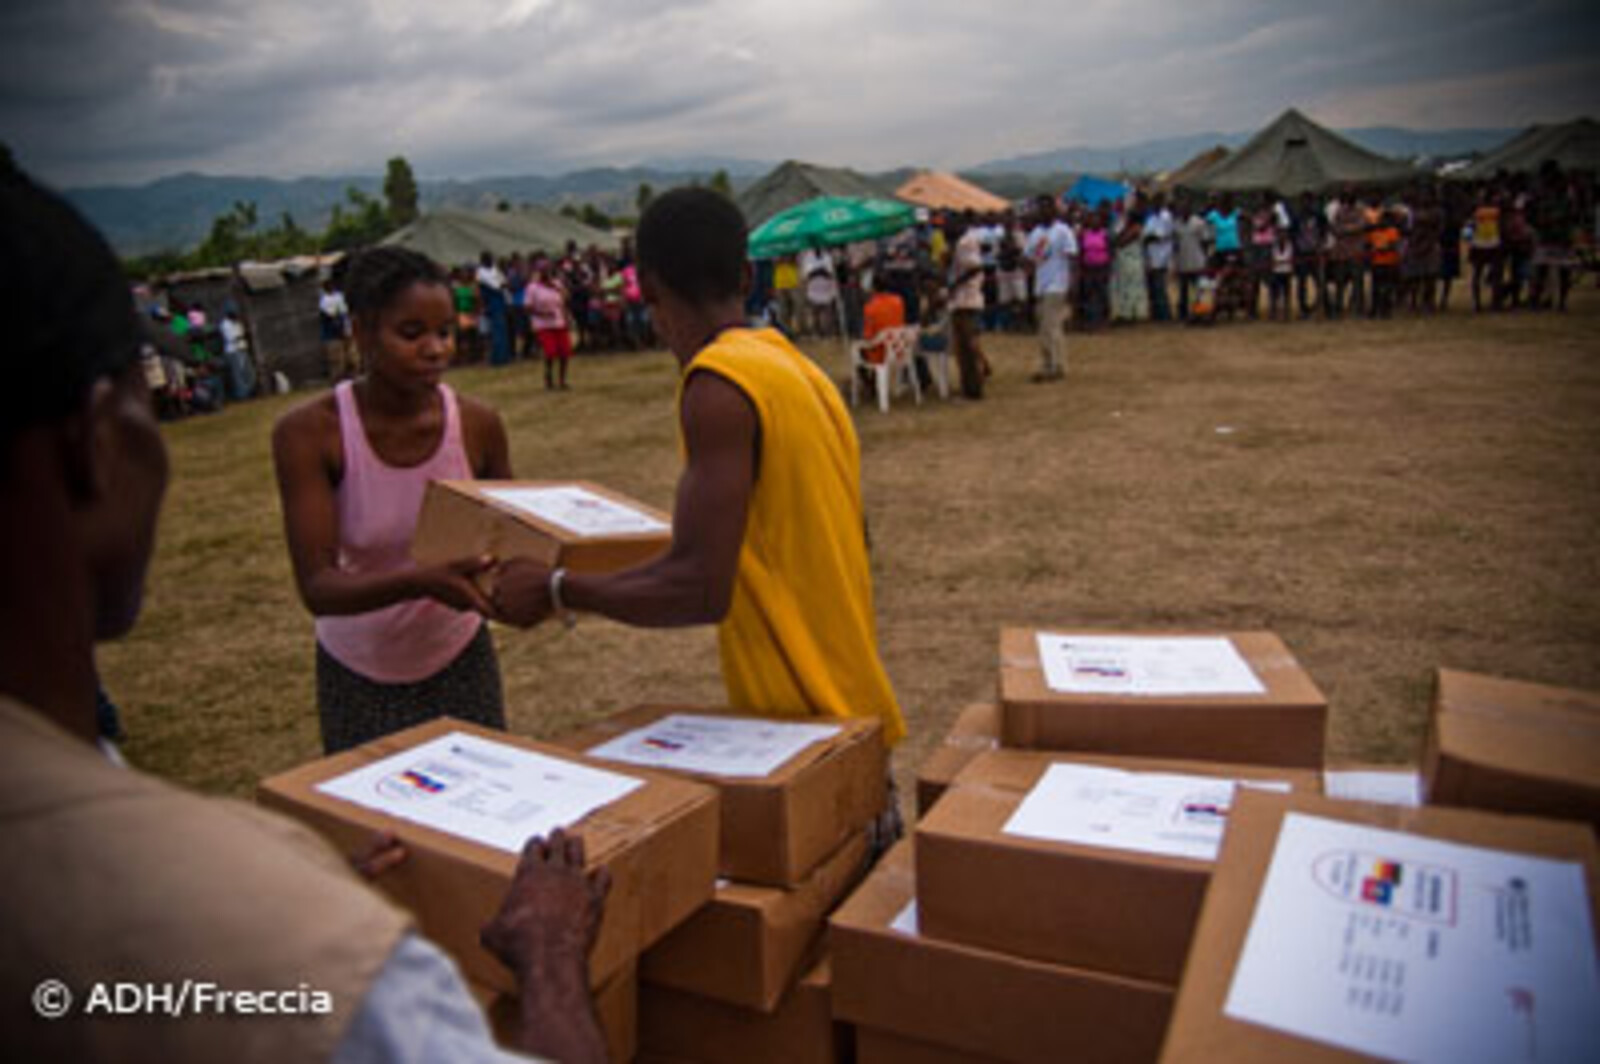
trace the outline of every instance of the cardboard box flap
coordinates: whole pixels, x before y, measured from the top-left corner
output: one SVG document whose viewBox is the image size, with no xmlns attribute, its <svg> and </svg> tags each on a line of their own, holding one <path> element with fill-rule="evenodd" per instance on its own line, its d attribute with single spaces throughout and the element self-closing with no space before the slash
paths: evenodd
<svg viewBox="0 0 1600 1064">
<path fill-rule="evenodd" d="M 730 708 L 666 704 L 647 704 L 625 710 L 566 734 L 554 740 L 561 746 L 577 751 L 586 752 L 606 742 L 644 727 L 664 717 L 675 714 L 711 715 L 783 723 L 837 725 L 840 732 L 832 739 L 813 742 L 788 759 L 775 772 L 763 777 L 733 777 L 697 772 L 673 772 L 719 786 L 763 787 L 780 788 L 814 766 L 840 755 L 842 740 L 882 728 L 878 719 L 844 719 L 792 716 L 765 717 L 736 711 Z M 599 764 L 621 764 L 603 759 L 592 759 Z"/>
<path fill-rule="evenodd" d="M 694 714 L 764 723 L 822 725 L 836 728 L 834 734 L 805 745 L 766 776 L 729 776 L 708 772 L 661 767 L 657 771 L 714 786 L 722 796 L 720 838 L 722 875 L 735 880 L 785 887 L 797 886 L 824 860 L 882 811 L 886 798 L 887 767 L 880 720 L 780 716 L 764 717 L 717 707 L 650 705 L 629 709 L 554 740 L 567 749 L 586 752 L 673 714 Z M 596 763 L 631 768 L 630 764 L 591 757 Z"/>
<path fill-rule="evenodd" d="M 1433 748 L 1448 749 L 1453 757 L 1494 767 L 1498 770 L 1587 787 L 1600 786 L 1600 694 L 1440 669 L 1437 677 Z"/>
<path fill-rule="evenodd" d="M 1092 704 L 1124 701 L 1149 706 L 1248 702 L 1252 701 L 1314 708 L 1326 705 L 1326 699 L 1277 635 L 1264 631 L 1232 632 L 1131 632 L 1056 626 L 1047 629 L 1003 628 L 1000 645 L 1002 702 L 1050 701 L 1065 704 Z M 1159 696 L 1071 693 L 1052 690 L 1046 681 L 1037 641 L 1040 632 L 1102 636 L 1165 638 L 1223 637 L 1230 641 L 1266 690 L 1259 694 Z"/>
<path fill-rule="evenodd" d="M 485 553 L 499 558 L 528 557 L 548 565 L 560 564 L 579 572 L 609 572 L 640 564 L 667 549 L 671 541 L 670 516 L 601 486 L 582 481 L 485 481 L 447 480 L 429 482 L 411 544 L 411 557 L 420 564 L 433 564 Z M 576 488 L 606 499 L 663 525 L 653 531 L 617 531 L 590 536 L 542 518 L 494 496 L 492 492 L 529 488 Z"/>
<path fill-rule="evenodd" d="M 668 514 L 619 493 L 588 481 L 495 481 L 451 480 L 434 482 L 444 489 L 477 499 L 485 506 L 520 523 L 537 528 L 552 538 L 564 543 L 579 543 L 596 538 L 653 541 L 670 534 L 671 518 Z M 607 532 L 601 537 L 586 535 L 522 509 L 496 496 L 493 492 L 519 488 L 563 488 L 567 487 L 584 490 L 666 526 L 663 530 Z"/>
</svg>

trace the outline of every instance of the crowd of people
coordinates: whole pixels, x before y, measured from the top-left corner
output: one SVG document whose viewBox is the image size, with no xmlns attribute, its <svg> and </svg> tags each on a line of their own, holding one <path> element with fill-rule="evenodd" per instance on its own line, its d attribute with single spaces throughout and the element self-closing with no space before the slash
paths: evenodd
<svg viewBox="0 0 1600 1064">
<path fill-rule="evenodd" d="M 780 260 L 759 270 L 752 309 L 794 335 L 872 337 L 865 309 L 878 294 L 891 293 L 903 306 L 902 321 L 919 325 L 925 351 L 951 344 L 961 369 L 963 395 L 979 398 L 988 369 L 979 338 L 984 331 L 1040 331 L 1042 364 L 1035 381 L 1056 380 L 1065 373 L 1065 331 L 1095 332 L 1121 323 L 1388 318 L 1399 312 L 1427 315 L 1450 311 L 1457 280 L 1468 287 L 1474 312 L 1565 309 L 1579 269 L 1594 262 L 1597 208 L 1593 174 L 1569 174 L 1550 164 L 1538 174 L 1478 182 L 1436 181 L 1385 189 L 1343 188 L 1320 195 L 1213 195 L 1132 191 L 1124 201 L 1094 205 L 1043 198 L 1026 211 L 986 216 L 931 216 L 891 239 Z"/>
<path fill-rule="evenodd" d="M 566 366 L 574 352 L 596 353 L 649 348 L 655 342 L 630 242 L 625 241 L 616 255 L 592 246 L 583 251 L 572 241 L 561 256 L 537 252 L 498 257 L 485 250 L 476 265 L 460 265 L 449 276 L 457 317 L 459 360 L 466 363 L 485 361 L 496 367 L 525 359 L 544 359 L 547 387 L 565 388 Z"/>
</svg>

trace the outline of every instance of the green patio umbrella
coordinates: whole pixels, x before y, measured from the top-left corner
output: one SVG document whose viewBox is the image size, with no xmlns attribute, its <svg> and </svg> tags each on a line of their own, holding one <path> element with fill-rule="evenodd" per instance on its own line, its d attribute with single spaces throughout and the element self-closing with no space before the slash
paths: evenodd
<svg viewBox="0 0 1600 1064">
<path fill-rule="evenodd" d="M 818 197 L 782 211 L 758 227 L 748 238 L 748 252 L 751 259 L 765 259 L 796 253 L 803 250 L 830 247 L 893 235 L 915 224 L 915 210 L 910 205 L 886 200 L 850 197 Z M 835 299 L 841 341 L 848 351 L 849 339 L 841 294 L 836 287 Z"/>
<path fill-rule="evenodd" d="M 819 197 L 782 211 L 758 227 L 749 237 L 749 254 L 752 259 L 766 259 L 806 250 L 852 243 L 892 235 L 915 224 L 915 211 L 910 205 L 884 200 L 848 197 Z"/>
</svg>

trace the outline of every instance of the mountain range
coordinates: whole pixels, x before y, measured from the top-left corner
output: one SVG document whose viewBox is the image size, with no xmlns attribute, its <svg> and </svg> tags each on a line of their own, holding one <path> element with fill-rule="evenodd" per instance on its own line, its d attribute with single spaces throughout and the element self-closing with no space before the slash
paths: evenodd
<svg viewBox="0 0 1600 1064">
<path fill-rule="evenodd" d="M 206 237 L 214 220 L 238 202 L 254 202 L 262 226 L 276 225 L 287 214 L 303 229 L 321 230 L 352 187 L 370 197 L 381 197 L 382 178 L 374 175 L 306 177 L 289 180 L 182 173 L 139 186 L 103 186 L 68 189 L 65 193 L 105 234 L 120 254 L 135 255 L 193 247 Z M 633 214 L 640 185 L 648 184 L 656 191 L 707 179 L 718 170 L 726 171 L 737 190 L 773 168 L 770 162 L 721 156 L 684 156 L 653 159 L 635 166 L 591 168 L 558 175 L 514 175 L 468 179 L 419 180 L 419 198 L 424 209 L 446 206 L 475 207 L 529 203 L 553 206 L 591 204 L 607 214 Z M 1150 173 L 1174 169 L 1193 156 L 1218 144 L 1233 148 L 1245 143 L 1252 134 L 1208 132 L 1111 147 L 1076 147 L 993 160 L 965 170 L 964 175 L 1005 198 L 1019 198 L 1063 186 L 1081 173 Z M 1505 129 L 1421 131 L 1384 127 L 1341 130 L 1344 135 L 1381 154 L 1413 158 L 1456 158 L 1489 151 L 1520 131 Z M 903 168 L 865 175 L 891 190 L 912 170 Z"/>
</svg>

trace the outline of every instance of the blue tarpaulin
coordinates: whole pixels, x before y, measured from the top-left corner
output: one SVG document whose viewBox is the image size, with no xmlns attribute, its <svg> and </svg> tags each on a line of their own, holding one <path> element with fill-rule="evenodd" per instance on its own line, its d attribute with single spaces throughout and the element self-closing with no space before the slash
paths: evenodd
<svg viewBox="0 0 1600 1064">
<path fill-rule="evenodd" d="M 1120 203 L 1127 194 L 1128 187 L 1119 182 L 1090 175 L 1082 175 L 1065 194 L 1063 198 L 1092 206 L 1097 206 L 1104 202 Z"/>
</svg>

